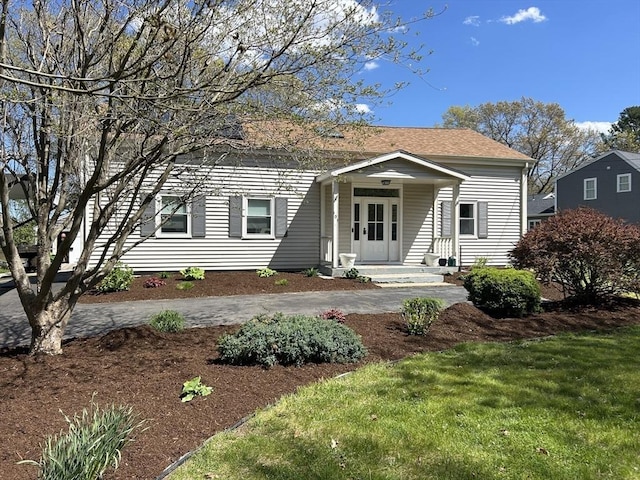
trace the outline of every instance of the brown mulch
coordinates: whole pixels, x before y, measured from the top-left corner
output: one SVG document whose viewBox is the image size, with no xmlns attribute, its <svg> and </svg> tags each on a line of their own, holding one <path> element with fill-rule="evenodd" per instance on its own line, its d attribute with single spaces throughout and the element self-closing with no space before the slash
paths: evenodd
<svg viewBox="0 0 640 480">
<path fill-rule="evenodd" d="M 124 450 L 121 466 L 115 474 L 107 474 L 107 479 L 152 479 L 182 455 L 198 447 L 206 438 L 234 424 L 257 409 L 274 402 L 284 394 L 295 392 L 297 387 L 324 378 L 329 378 L 371 362 L 399 359 L 418 352 L 444 350 L 460 342 L 479 341 L 503 341 L 552 335 L 558 332 L 608 329 L 640 322 L 640 302 L 621 301 L 600 309 L 565 310 L 560 304 L 551 305 L 546 312 L 522 319 L 493 319 L 469 304 L 457 304 L 447 309 L 425 337 L 408 336 L 399 314 L 349 315 L 345 323 L 361 336 L 370 353 L 363 362 L 353 365 L 315 365 L 271 368 L 226 366 L 217 362 L 216 343 L 221 334 L 234 331 L 238 327 L 232 326 L 190 329 L 176 334 L 161 334 L 146 326 L 116 330 L 99 337 L 72 340 L 65 345 L 64 354 L 56 357 L 29 357 L 19 350 L 4 351 L 0 356 L 0 413 L 0 476 L 3 480 L 36 479 L 35 467 L 15 464 L 23 458 L 38 459 L 39 447 L 45 436 L 67 428 L 61 412 L 71 415 L 90 405 L 92 398 L 101 406 L 113 403 L 131 405 L 142 419 L 146 419 L 148 429 L 138 434 L 135 441 Z M 179 398 L 182 382 L 199 375 L 203 383 L 215 388 L 210 396 L 182 404 Z M 106 295 L 96 297 L 109 301 L 116 297 Z M 327 279 L 323 285 L 339 285 Z"/>
</svg>

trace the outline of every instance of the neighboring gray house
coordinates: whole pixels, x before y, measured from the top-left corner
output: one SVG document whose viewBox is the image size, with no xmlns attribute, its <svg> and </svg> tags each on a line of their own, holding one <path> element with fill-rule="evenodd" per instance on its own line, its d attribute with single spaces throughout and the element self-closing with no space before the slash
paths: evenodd
<svg viewBox="0 0 640 480">
<path fill-rule="evenodd" d="M 559 177 L 556 181 L 555 193 L 557 211 L 585 206 L 598 210 L 614 218 L 619 218 L 631 223 L 640 224 L 640 153 L 635 153 L 616 150 L 612 150 Z"/>
<path fill-rule="evenodd" d="M 121 260 L 138 271 L 177 270 L 191 265 L 211 270 L 249 270 L 266 266 L 281 270 L 293 270 L 319 265 L 331 270 L 340 267 L 340 254 L 356 254 L 356 264 L 419 265 L 425 261 L 425 253 L 433 252 L 427 263 L 455 256 L 459 265 L 470 265 L 479 257 L 486 257 L 491 265 L 508 264 L 508 253 L 527 228 L 527 174 L 533 159 L 469 129 L 369 127 L 354 130 L 332 131 L 329 135 L 317 132 L 312 154 L 327 161 L 328 167 L 313 169 L 300 168 L 299 155 L 287 167 L 283 161 L 290 153 L 256 142 L 249 133 L 244 140 L 253 147 L 229 152 L 228 163 L 215 166 L 207 176 L 211 189 L 174 212 L 170 221 L 160 226 L 161 219 L 166 220 L 166 207 L 180 195 L 181 184 L 168 184 L 146 216 L 141 231 L 143 235 L 157 228 L 153 237 L 136 246 Z M 132 244 L 140 238 L 134 233 L 128 241 Z"/>
<path fill-rule="evenodd" d="M 555 214 L 555 197 L 554 193 L 547 193 L 543 194 L 529 195 L 527 203 L 527 218 L 528 230 L 530 230 L 551 216 Z"/>
</svg>

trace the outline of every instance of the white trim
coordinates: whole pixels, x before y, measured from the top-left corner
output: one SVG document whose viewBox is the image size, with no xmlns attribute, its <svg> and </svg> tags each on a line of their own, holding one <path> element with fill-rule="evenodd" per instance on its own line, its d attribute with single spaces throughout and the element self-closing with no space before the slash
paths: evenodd
<svg viewBox="0 0 640 480">
<path fill-rule="evenodd" d="M 192 238 L 191 202 L 182 202 L 185 208 L 186 224 L 186 232 L 167 232 L 163 231 L 162 218 L 163 202 L 163 198 L 170 197 L 181 198 L 177 193 L 165 192 L 157 195 L 155 199 L 156 204 L 155 207 L 156 214 L 155 215 L 156 230 L 155 235 L 158 238 Z M 176 214 L 175 212 L 172 216 Z"/>
<path fill-rule="evenodd" d="M 242 196 L 242 239 L 275 239 L 275 201 L 274 197 L 256 196 L 254 195 Z M 256 200 L 269 201 L 269 213 L 270 223 L 269 232 L 271 232 L 267 234 L 247 233 L 247 225 L 249 202 L 251 200 Z"/>
<path fill-rule="evenodd" d="M 439 172 L 462 181 L 470 180 L 469 176 L 457 170 L 445 167 L 437 163 L 417 157 L 401 151 L 396 151 L 353 164 L 337 169 L 325 173 L 316 177 L 316 182 L 321 183 L 344 174 L 354 172 L 378 164 L 397 159 L 403 159 L 407 161 L 421 166 L 428 169 Z"/>
<path fill-rule="evenodd" d="M 591 178 L 587 178 L 583 179 L 583 200 L 596 200 L 597 198 L 597 177 L 589 177 Z M 593 181 L 593 197 L 588 197 L 587 194 L 587 182 L 590 182 L 588 181 Z"/>
<path fill-rule="evenodd" d="M 616 178 L 616 189 L 617 193 L 622 193 L 631 192 L 632 190 L 632 174 L 630 173 L 627 173 L 623 174 L 618 174 Z M 628 177 L 628 189 L 622 190 L 621 187 L 621 179 L 626 177 L 627 179 Z"/>
</svg>

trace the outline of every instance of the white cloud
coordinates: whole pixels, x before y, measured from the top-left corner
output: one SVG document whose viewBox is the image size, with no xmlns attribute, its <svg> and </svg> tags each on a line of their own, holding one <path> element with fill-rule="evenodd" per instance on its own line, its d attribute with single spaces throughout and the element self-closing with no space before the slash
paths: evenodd
<svg viewBox="0 0 640 480">
<path fill-rule="evenodd" d="M 474 37 L 470 37 L 471 42 L 473 46 L 477 46 L 481 43 Z"/>
<path fill-rule="evenodd" d="M 586 121 L 582 122 L 575 122 L 575 124 L 579 129 L 584 130 L 594 130 L 600 133 L 608 133 L 609 130 L 612 124 L 611 122 L 593 121 Z"/>
<path fill-rule="evenodd" d="M 535 23 L 539 23 L 547 20 L 547 17 L 542 14 L 539 8 L 535 7 L 530 7 L 525 10 L 523 9 L 519 10 L 515 15 L 511 16 L 505 16 L 500 19 L 500 21 L 509 25 L 517 24 L 518 23 L 529 20 L 533 21 Z"/>
<path fill-rule="evenodd" d="M 480 25 L 480 17 L 478 16 L 469 16 L 464 19 L 463 24 L 465 25 L 476 26 L 476 27 Z"/>
<path fill-rule="evenodd" d="M 369 71 L 374 70 L 380 67 L 380 64 L 377 62 L 373 61 L 369 61 L 364 64 L 364 69 L 365 71 Z"/>
<path fill-rule="evenodd" d="M 355 107 L 356 111 L 361 114 L 368 114 L 372 113 L 372 111 L 370 107 L 366 104 L 356 104 Z"/>
</svg>

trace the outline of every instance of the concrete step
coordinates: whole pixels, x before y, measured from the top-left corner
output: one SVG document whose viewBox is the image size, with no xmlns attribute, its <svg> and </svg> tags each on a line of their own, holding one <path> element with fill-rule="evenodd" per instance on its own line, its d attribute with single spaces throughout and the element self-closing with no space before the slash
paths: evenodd
<svg viewBox="0 0 640 480">
<path fill-rule="evenodd" d="M 367 274 L 362 274 L 372 279 L 371 280 L 373 283 L 397 283 L 401 284 L 422 283 L 439 283 L 443 282 L 443 275 L 430 273 L 418 273 L 414 272 L 412 273 L 393 273 Z"/>
</svg>

